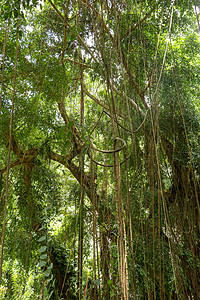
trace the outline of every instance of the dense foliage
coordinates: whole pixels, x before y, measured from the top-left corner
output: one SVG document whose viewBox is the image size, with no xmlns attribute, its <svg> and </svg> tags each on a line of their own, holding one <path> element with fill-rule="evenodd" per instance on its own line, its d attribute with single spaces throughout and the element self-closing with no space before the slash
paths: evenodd
<svg viewBox="0 0 200 300">
<path fill-rule="evenodd" d="M 200 103 L 200 59 L 199 8 L 194 1 L 150 0 L 134 1 L 82 0 L 31 0 L 3 0 L 0 10 L 0 47 L 2 51 L 0 58 L 1 75 L 0 80 L 0 215 L 1 241 L 0 282 L 0 299 L 177 299 L 200 299 Z"/>
</svg>

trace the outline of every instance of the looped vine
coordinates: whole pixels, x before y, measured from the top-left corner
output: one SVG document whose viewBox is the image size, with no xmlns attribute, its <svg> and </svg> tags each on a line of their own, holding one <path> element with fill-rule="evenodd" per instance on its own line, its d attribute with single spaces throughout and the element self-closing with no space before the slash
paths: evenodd
<svg viewBox="0 0 200 300">
<path fill-rule="evenodd" d="M 91 157 L 90 153 L 89 149 L 91 149 L 105 154 L 111 154 L 116 153 L 122 151 L 126 146 L 126 142 L 121 138 L 117 137 L 113 140 L 115 141 L 119 140 L 120 141 L 124 144 L 119 148 L 115 150 L 114 149 L 112 150 L 103 150 L 96 148 L 92 145 L 90 145 L 90 147 L 88 150 L 88 155 L 91 160 L 96 164 L 100 166 L 107 167 L 114 167 L 114 165 L 112 165 L 102 164 L 98 162 Z M 121 164 L 122 164 L 125 162 L 123 161 Z"/>
<path fill-rule="evenodd" d="M 122 147 L 115 150 L 103 150 L 96 148 L 92 145 L 89 147 L 96 151 L 107 154 L 119 152 L 125 148 L 126 147 L 126 143 L 122 138 L 116 137 L 114 140 L 114 141 L 119 140 L 123 142 L 123 146 Z"/>
</svg>

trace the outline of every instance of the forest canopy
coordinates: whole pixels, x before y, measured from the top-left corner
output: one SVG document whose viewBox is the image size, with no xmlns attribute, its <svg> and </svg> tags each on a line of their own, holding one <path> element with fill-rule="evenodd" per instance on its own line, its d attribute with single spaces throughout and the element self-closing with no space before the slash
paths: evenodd
<svg viewBox="0 0 200 300">
<path fill-rule="evenodd" d="M 0 264 L 0 299 L 45 299 L 196 299 L 200 299 L 200 50 L 200 6 L 196 0 L 44 0 L 1 0 L 0 13 L 0 224 L 1 231 Z"/>
</svg>

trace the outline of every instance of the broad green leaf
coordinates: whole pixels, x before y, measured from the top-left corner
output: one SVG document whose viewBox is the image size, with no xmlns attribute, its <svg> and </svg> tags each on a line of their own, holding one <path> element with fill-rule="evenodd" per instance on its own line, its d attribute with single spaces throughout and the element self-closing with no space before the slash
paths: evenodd
<svg viewBox="0 0 200 300">
<path fill-rule="evenodd" d="M 44 247 L 41 247 L 38 251 L 41 253 L 45 252 L 47 248 L 47 246 L 42 246 Z"/>
<path fill-rule="evenodd" d="M 50 277 L 48 276 L 52 273 L 51 272 L 48 268 L 45 272 L 45 276 L 48 277 Z"/>
<path fill-rule="evenodd" d="M 40 256 L 40 259 L 46 259 L 47 258 L 47 254 L 44 254 Z"/>
<path fill-rule="evenodd" d="M 42 242 L 42 241 L 46 240 L 46 236 L 47 235 L 43 236 L 38 240 L 38 242 Z"/>
<path fill-rule="evenodd" d="M 45 266 L 46 265 L 46 261 L 41 261 L 39 264 L 38 268 L 41 268 Z"/>
</svg>

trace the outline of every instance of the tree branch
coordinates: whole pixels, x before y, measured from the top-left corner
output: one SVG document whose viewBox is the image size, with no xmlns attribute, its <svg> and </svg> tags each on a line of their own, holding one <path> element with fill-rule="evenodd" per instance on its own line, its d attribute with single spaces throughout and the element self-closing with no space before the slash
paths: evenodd
<svg viewBox="0 0 200 300">
<path fill-rule="evenodd" d="M 134 100 L 129 97 L 123 92 L 117 89 L 118 88 L 114 85 L 112 85 L 114 90 L 119 94 L 127 99 L 131 105 L 133 107 L 138 111 L 144 115 L 144 113 Z"/>
<path fill-rule="evenodd" d="M 79 154 L 82 148 L 83 148 L 85 144 L 81 139 L 80 134 L 76 126 L 74 124 L 71 129 L 72 131 L 73 137 L 73 141 L 78 155 L 78 152 Z M 67 126 L 68 126 L 69 122 L 70 121 L 66 111 L 65 108 L 62 98 L 61 100 L 58 104 L 59 110 L 64 121 Z"/>
<path fill-rule="evenodd" d="M 13 168 L 13 167 L 22 163 L 22 162 L 19 161 L 21 160 L 17 160 L 17 161 L 11 164 L 10 163 L 9 169 Z M 0 175 L 1 175 L 6 172 L 8 167 L 3 168 L 5 169 L 0 170 Z"/>
<path fill-rule="evenodd" d="M 77 180 L 84 188 L 90 200 L 92 201 L 93 197 L 92 184 L 91 177 L 82 172 L 80 168 L 75 165 L 69 158 L 69 156 L 64 156 L 51 151 L 50 153 L 50 157 L 52 160 L 57 162 L 61 164 L 66 167 Z"/>
<path fill-rule="evenodd" d="M 128 30 L 126 32 L 121 38 L 121 41 L 126 37 L 133 31 L 142 24 L 155 9 L 157 4 L 155 4 L 150 11 L 146 14 L 144 18 L 142 19 L 132 27 Z"/>
<path fill-rule="evenodd" d="M 104 104 L 106 103 L 104 103 L 98 99 L 88 91 L 85 84 L 83 82 L 83 89 L 85 94 L 99 105 L 105 109 L 108 110 L 110 109 Z M 126 119 L 126 116 L 123 115 L 119 113 L 116 113 L 117 115 L 124 119 Z"/>
<path fill-rule="evenodd" d="M 37 156 L 37 152 L 38 150 L 39 149 L 35 148 L 28 149 L 23 152 L 20 148 L 15 139 L 13 134 L 11 133 L 10 141 L 11 143 L 11 148 L 15 155 L 17 156 L 20 163 L 28 163 L 34 161 L 34 160 Z M 9 139 L 9 135 L 7 134 L 5 134 L 6 139 Z"/>
<path fill-rule="evenodd" d="M 144 95 L 140 90 L 140 89 L 135 81 L 135 80 L 130 70 L 126 61 L 125 56 L 123 52 L 124 51 L 121 51 L 122 59 L 123 64 L 126 71 L 128 75 L 130 80 L 134 87 L 140 97 L 145 108 L 148 109 L 148 106 L 145 100 Z"/>
</svg>

